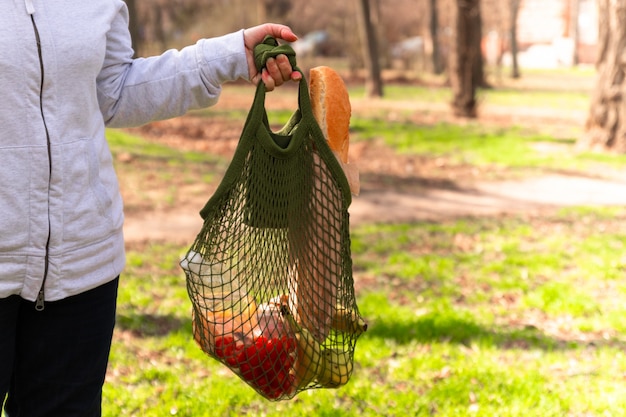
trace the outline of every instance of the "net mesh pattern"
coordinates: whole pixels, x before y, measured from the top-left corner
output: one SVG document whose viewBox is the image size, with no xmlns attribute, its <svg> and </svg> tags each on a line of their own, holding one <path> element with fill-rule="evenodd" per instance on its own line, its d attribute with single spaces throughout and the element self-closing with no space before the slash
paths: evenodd
<svg viewBox="0 0 626 417">
<path fill-rule="evenodd" d="M 291 398 L 302 390 L 314 388 L 336 388 L 348 382 L 353 370 L 354 351 L 357 338 L 367 328 L 359 314 L 354 293 L 350 244 L 348 207 L 350 203 L 350 194 L 346 178 L 311 114 L 306 82 L 300 81 L 299 108 L 281 131 L 274 133 L 269 129 L 264 106 L 264 88 L 260 85 L 233 159 L 219 187 L 201 212 L 204 222 L 200 232 L 181 263 L 186 275 L 188 293 L 193 305 L 193 337 L 204 351 L 227 366 L 264 397 L 274 400 Z"/>
</svg>

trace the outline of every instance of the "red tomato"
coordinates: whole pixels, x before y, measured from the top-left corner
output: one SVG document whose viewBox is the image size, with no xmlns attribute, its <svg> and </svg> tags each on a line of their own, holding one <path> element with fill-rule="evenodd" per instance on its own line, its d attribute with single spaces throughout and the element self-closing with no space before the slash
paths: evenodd
<svg viewBox="0 0 626 417">
<path fill-rule="evenodd" d="M 272 389 L 277 390 L 281 390 L 285 379 L 287 378 L 288 374 L 288 373 L 283 370 L 280 370 L 274 374 L 274 376 L 270 382 L 270 385 Z"/>
<path fill-rule="evenodd" d="M 252 367 L 247 363 L 246 364 L 245 362 L 240 364 L 239 368 L 241 376 L 247 381 L 251 381 L 254 379 Z"/>
<path fill-rule="evenodd" d="M 268 356 L 273 364 L 279 361 L 280 352 L 284 350 L 284 348 L 281 340 L 277 338 L 273 338 L 268 341 L 266 347 Z"/>
<path fill-rule="evenodd" d="M 260 389 L 264 391 L 268 389 L 270 386 L 268 379 L 265 375 L 261 375 L 256 378 L 254 382 L 256 386 Z"/>
<path fill-rule="evenodd" d="M 243 343 L 239 342 L 235 342 L 235 343 L 232 350 L 226 357 L 226 361 L 228 365 L 234 368 L 238 367 L 240 364 L 240 360 L 239 362 L 240 355 L 245 349 Z"/>
<path fill-rule="evenodd" d="M 274 400 L 279 398 L 286 393 L 279 389 L 267 389 L 263 391 L 266 397 Z"/>
<path fill-rule="evenodd" d="M 282 345 L 283 344 L 284 345 L 286 350 L 290 353 L 295 351 L 297 347 L 297 343 L 295 339 L 286 335 L 281 338 Z"/>
<path fill-rule="evenodd" d="M 293 374 L 287 374 L 286 378 L 281 382 L 280 389 L 283 393 L 287 394 L 291 393 L 294 387 L 295 381 L 295 375 Z"/>
<path fill-rule="evenodd" d="M 253 344 L 246 346 L 232 347 L 236 350 L 231 357 L 236 357 L 235 362 L 239 366 L 240 376 L 270 399 L 277 399 L 291 391 L 293 385 L 294 377 L 288 372 L 293 365 L 293 356 L 290 352 L 295 350 L 296 344 L 294 338 L 266 338 L 262 336 L 255 339 Z"/>
<path fill-rule="evenodd" d="M 215 343 L 214 352 L 215 356 L 221 359 L 223 359 L 231 355 L 233 351 L 235 343 L 233 336 L 219 336 L 215 338 Z"/>
<path fill-rule="evenodd" d="M 258 346 L 253 345 L 249 346 L 245 349 L 246 361 L 254 368 L 260 367 L 259 366 L 261 362 L 261 358 L 262 350 L 259 350 Z"/>
<path fill-rule="evenodd" d="M 279 363 L 283 365 L 286 370 L 290 369 L 294 365 L 295 359 L 295 354 L 297 343 L 294 338 L 285 336 L 281 339 L 281 343 L 282 349 L 278 353 L 278 359 Z"/>
<path fill-rule="evenodd" d="M 264 371 L 268 374 L 273 374 L 274 363 L 276 362 L 276 355 L 273 353 L 276 349 L 275 339 L 268 339 L 265 344 L 262 351 L 262 357 L 261 365 Z"/>
<path fill-rule="evenodd" d="M 258 336 L 255 340 L 255 346 L 256 346 L 260 349 L 261 349 L 265 346 L 267 342 L 267 338 L 263 336 Z"/>
<path fill-rule="evenodd" d="M 238 352 L 237 357 L 237 362 L 239 366 L 244 365 L 242 364 L 247 364 L 247 349 L 244 345 L 241 350 Z"/>
</svg>

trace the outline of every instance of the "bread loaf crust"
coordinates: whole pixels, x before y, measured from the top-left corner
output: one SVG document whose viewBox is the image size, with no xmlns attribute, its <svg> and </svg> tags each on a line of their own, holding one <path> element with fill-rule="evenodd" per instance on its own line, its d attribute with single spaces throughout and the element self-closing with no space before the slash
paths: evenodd
<svg viewBox="0 0 626 417">
<path fill-rule="evenodd" d="M 351 106 L 347 89 L 341 77 L 336 71 L 329 67 L 325 66 L 320 66 L 310 69 L 310 89 L 311 102 L 313 113 L 325 136 L 331 149 L 337 152 L 342 162 L 347 164 L 348 160 L 349 140 L 349 129 L 351 114 Z"/>
</svg>

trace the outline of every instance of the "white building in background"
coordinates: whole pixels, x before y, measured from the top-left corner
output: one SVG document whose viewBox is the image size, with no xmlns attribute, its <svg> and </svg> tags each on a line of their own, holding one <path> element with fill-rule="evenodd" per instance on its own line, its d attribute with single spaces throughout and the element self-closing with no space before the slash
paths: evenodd
<svg viewBox="0 0 626 417">
<path fill-rule="evenodd" d="M 553 68 L 573 65 L 575 55 L 579 64 L 595 64 L 598 35 L 598 25 L 597 0 L 521 0 L 517 23 L 517 38 L 519 47 L 518 56 L 518 62 L 521 68 Z M 502 62 L 505 66 L 511 64 L 510 52 L 505 52 L 502 57 Z M 578 18 L 575 19 L 575 6 L 578 2 Z"/>
</svg>

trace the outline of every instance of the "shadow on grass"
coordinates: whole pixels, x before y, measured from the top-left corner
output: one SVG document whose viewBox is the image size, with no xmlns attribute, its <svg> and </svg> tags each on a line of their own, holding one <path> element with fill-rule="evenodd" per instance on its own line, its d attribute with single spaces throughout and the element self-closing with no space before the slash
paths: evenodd
<svg viewBox="0 0 626 417">
<path fill-rule="evenodd" d="M 363 185 L 363 190 L 377 192 L 381 190 L 418 190 L 426 188 L 432 188 L 449 190 L 464 191 L 462 190 L 472 191 L 471 188 L 465 187 L 461 185 L 456 181 L 445 178 L 432 177 L 415 175 L 409 177 L 397 175 L 381 173 L 374 173 L 369 172 L 360 174 L 360 180 Z"/>
<path fill-rule="evenodd" d="M 476 323 L 467 318 L 459 317 L 454 317 L 433 313 L 415 319 L 401 322 L 388 320 L 378 320 L 367 330 L 366 337 L 380 338 L 394 340 L 398 343 L 403 344 L 415 341 L 420 343 L 439 342 L 467 345 L 493 346 L 503 349 L 528 349 L 559 350 L 576 349 L 582 347 L 593 347 L 610 346 L 626 350 L 626 341 L 615 339 L 590 338 L 583 340 L 578 340 L 574 338 L 563 338 L 547 335 L 538 328 L 533 326 L 528 326 L 521 328 L 509 328 L 501 326 L 495 326 L 487 328 Z"/>
<path fill-rule="evenodd" d="M 117 328 L 131 332 L 134 336 L 141 337 L 158 337 L 165 336 L 171 333 L 179 331 L 188 326 L 191 334 L 191 329 L 190 325 L 191 319 L 184 319 L 171 315 L 140 314 L 126 315 L 118 314 L 116 324 Z"/>
</svg>

